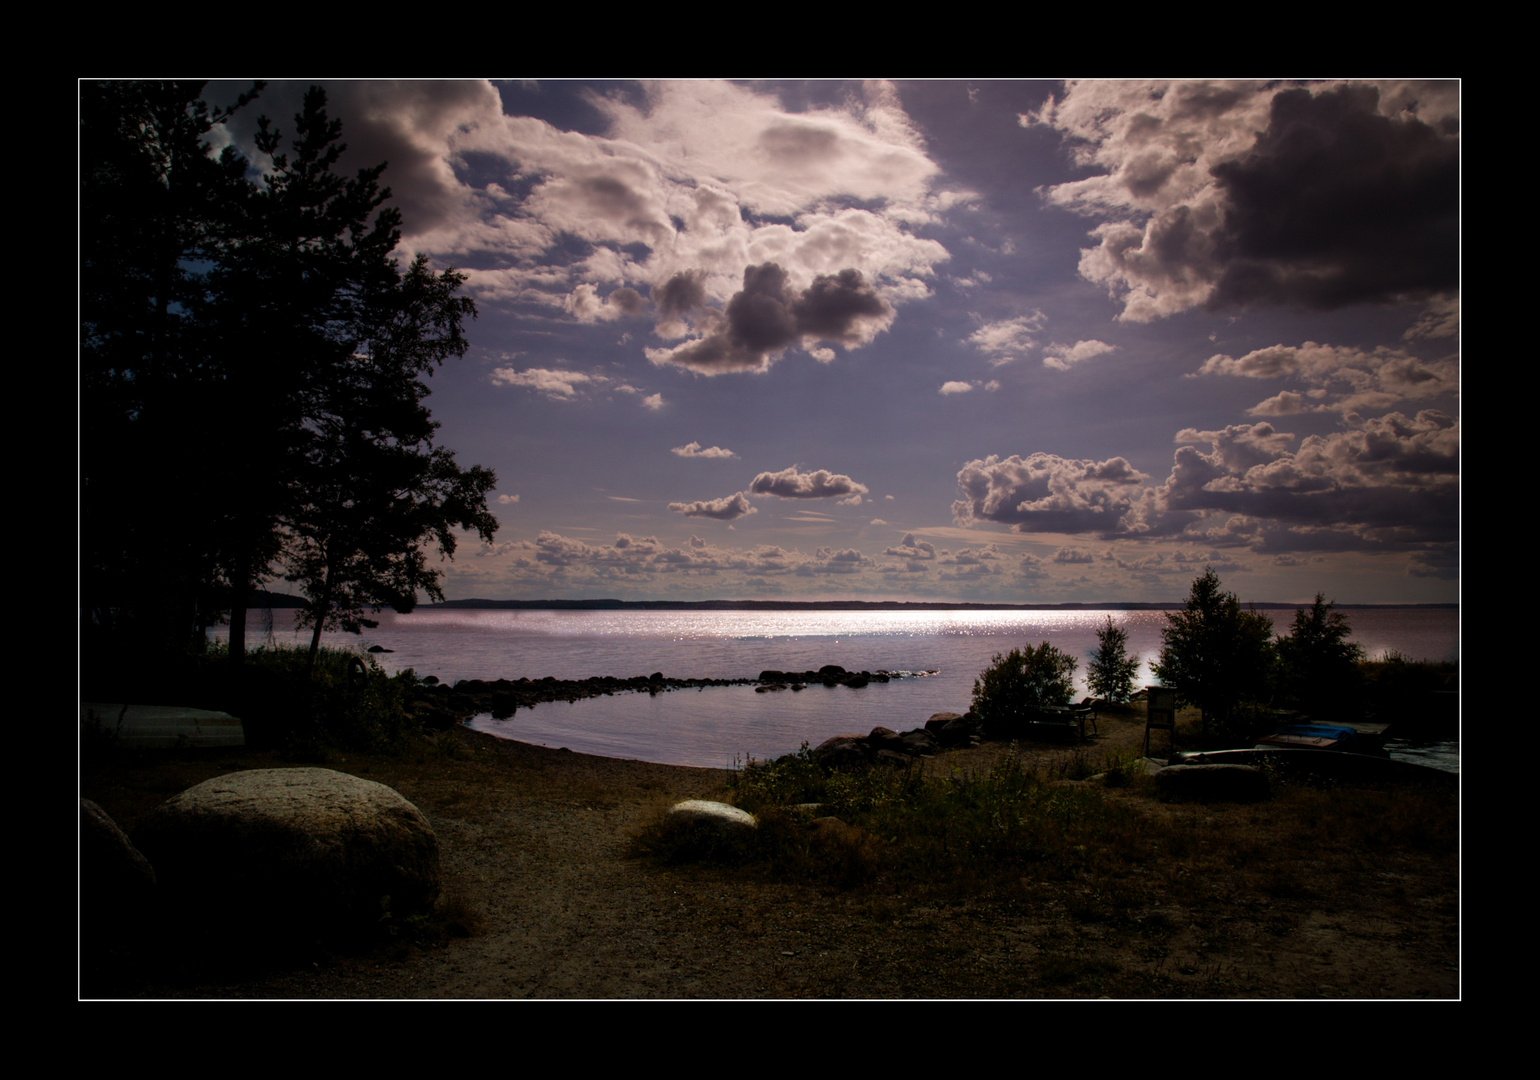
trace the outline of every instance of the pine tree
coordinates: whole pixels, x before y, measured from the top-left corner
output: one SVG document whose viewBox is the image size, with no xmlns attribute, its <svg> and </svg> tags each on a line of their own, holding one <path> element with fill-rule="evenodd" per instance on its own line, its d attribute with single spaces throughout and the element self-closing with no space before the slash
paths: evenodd
<svg viewBox="0 0 1540 1080">
<path fill-rule="evenodd" d="M 1098 648 L 1092 655 L 1088 668 L 1088 685 L 1093 695 L 1114 702 L 1127 702 L 1133 693 L 1133 682 L 1139 668 L 1139 655 L 1127 652 L 1127 631 L 1114 624 L 1109 614 L 1104 628 L 1097 631 Z"/>
<path fill-rule="evenodd" d="M 1244 702 L 1258 701 L 1267 695 L 1274 655 L 1271 620 L 1255 611 L 1243 611 L 1235 594 L 1222 590 L 1219 577 L 1210 567 L 1194 581 L 1183 611 L 1167 613 L 1168 626 L 1163 630 L 1161 656 L 1152 669 L 1163 685 L 1176 688 L 1180 701 L 1201 708 L 1204 734 L 1227 732 Z"/>
</svg>

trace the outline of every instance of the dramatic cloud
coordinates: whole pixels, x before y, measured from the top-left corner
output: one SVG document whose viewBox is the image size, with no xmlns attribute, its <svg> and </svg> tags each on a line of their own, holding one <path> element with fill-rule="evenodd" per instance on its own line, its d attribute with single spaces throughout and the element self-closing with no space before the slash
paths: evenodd
<svg viewBox="0 0 1540 1080">
<path fill-rule="evenodd" d="M 1104 169 L 1100 175 L 1054 186 L 1046 192 L 1050 201 L 1105 220 L 1091 232 L 1098 245 L 1082 252 L 1081 273 L 1123 301 L 1122 319 L 1141 323 L 1197 306 L 1222 309 L 1258 304 L 1288 304 L 1328 310 L 1353 303 L 1436 298 L 1458 287 L 1458 139 L 1456 83 L 1379 87 L 1367 84 L 1314 84 L 1302 86 L 1250 83 L 1077 82 L 1025 122 L 1047 124 L 1071 138 L 1081 164 Z"/>
<path fill-rule="evenodd" d="M 646 354 L 654 363 L 676 365 L 707 375 L 764 370 L 789 347 L 799 344 L 810 349 L 816 342 L 833 342 L 850 348 L 865 343 L 892 323 L 893 307 L 875 293 L 856 269 L 846 269 L 833 276 L 818 275 L 807 289 L 794 294 L 785 270 L 775 262 L 745 268 L 742 289 L 730 299 L 721 317 L 705 320 L 710 330 L 705 336 L 672 349 L 649 349 Z M 833 353 L 818 349 L 820 359 L 832 359 Z"/>
<path fill-rule="evenodd" d="M 867 494 L 870 489 L 845 475 L 819 470 L 808 473 L 801 473 L 793 466 L 776 473 L 763 472 L 754 477 L 748 492 L 757 495 L 772 495 L 784 498 L 804 499 L 825 498 L 845 498 Z"/>
<path fill-rule="evenodd" d="M 1052 454 L 1036 453 L 1025 459 L 1015 455 L 1002 459 L 994 455 L 967 463 L 956 475 L 962 498 L 953 503 L 954 521 L 965 527 L 982 521 L 1010 525 L 1018 532 L 1045 532 L 1115 534 L 1128 528 L 1127 520 L 1144 493 L 1143 481 L 1147 478 L 1119 456 L 1102 462 L 1064 459 Z"/>
<path fill-rule="evenodd" d="M 672 448 L 671 453 L 677 456 L 689 458 L 728 459 L 738 457 L 733 451 L 716 446 L 703 449 L 699 442 L 693 441 L 685 445 Z"/>
<path fill-rule="evenodd" d="M 731 521 L 750 514 L 757 513 L 757 508 L 752 505 L 744 493 L 740 492 L 733 495 L 714 500 L 698 501 L 687 503 L 677 502 L 668 504 L 668 510 L 690 517 L 702 517 L 726 521 Z"/>
<path fill-rule="evenodd" d="M 700 334 L 675 360 L 663 349 L 658 360 L 708 372 L 754 369 L 795 343 L 827 360 L 832 345 L 859 348 L 893 320 L 893 302 L 927 297 L 934 266 L 950 257 L 942 243 L 915 235 L 949 209 L 969 205 L 971 193 L 938 188 L 940 175 L 890 83 L 866 82 L 837 106 L 785 108 L 772 92 L 702 80 L 648 83 L 585 94 L 591 133 L 565 130 L 531 116 L 503 115 L 498 92 L 490 83 L 340 84 L 336 93 L 364 119 L 349 121 L 349 140 L 391 161 L 391 182 L 410 224 L 409 247 L 455 261 L 481 300 L 562 310 L 581 323 L 654 315 L 663 339 Z M 778 338 L 762 312 L 723 312 L 742 291 L 752 306 L 763 294 L 740 282 L 746 268 L 771 264 L 786 273 L 796 333 Z M 732 324 L 718 332 L 710 312 Z"/>
</svg>

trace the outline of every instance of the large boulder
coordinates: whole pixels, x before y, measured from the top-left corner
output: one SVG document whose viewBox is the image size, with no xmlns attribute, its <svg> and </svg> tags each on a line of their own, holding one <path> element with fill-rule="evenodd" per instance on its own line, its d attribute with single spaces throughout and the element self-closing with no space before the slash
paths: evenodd
<svg viewBox="0 0 1540 1080">
<path fill-rule="evenodd" d="M 169 901 L 200 921 L 211 920 L 248 930 L 341 930 L 378 922 L 384 913 L 401 914 L 430 907 L 438 896 L 440 867 L 437 838 L 423 814 L 393 788 L 321 767 L 239 771 L 196 785 L 161 805 L 134 831 L 135 844 L 151 861 Z"/>
<path fill-rule="evenodd" d="M 1234 764 L 1180 764 L 1163 767 L 1155 775 L 1157 790 L 1162 797 L 1174 800 L 1254 802 L 1267 800 L 1270 796 L 1270 785 L 1266 775 L 1258 766 Z"/>
<path fill-rule="evenodd" d="M 97 803 L 81 798 L 80 875 L 82 931 L 88 934 L 135 922 L 150 910 L 155 895 L 156 875 L 150 863 Z"/>
</svg>

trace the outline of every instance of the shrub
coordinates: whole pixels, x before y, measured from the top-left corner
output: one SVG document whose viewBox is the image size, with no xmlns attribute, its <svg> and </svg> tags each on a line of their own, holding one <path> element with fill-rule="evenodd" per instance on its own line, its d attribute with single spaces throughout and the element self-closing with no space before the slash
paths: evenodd
<svg viewBox="0 0 1540 1080">
<path fill-rule="evenodd" d="M 1139 655 L 1127 652 L 1127 631 L 1115 625 L 1109 614 L 1105 627 L 1097 632 L 1099 646 L 1092 655 L 1088 668 L 1088 681 L 1091 692 L 1098 697 L 1115 702 L 1127 702 L 1133 693 L 1133 682 L 1139 668 Z"/>
<path fill-rule="evenodd" d="M 226 710 L 242 719 L 249 744 L 274 747 L 297 759 L 323 756 L 328 748 L 380 751 L 389 749 L 417 727 L 404 708 L 417 679 L 411 669 L 390 677 L 371 656 L 341 649 L 321 648 L 311 671 L 308 649 L 263 648 L 250 651 L 239 669 L 229 666 L 222 645 L 210 649 L 204 663 L 201 698 L 206 707 Z"/>
<path fill-rule="evenodd" d="M 1077 660 L 1045 641 L 1035 648 L 1015 649 L 1004 655 L 996 654 L 990 667 L 980 674 L 974 684 L 972 706 L 988 727 L 1005 728 L 1029 721 L 1035 711 L 1047 707 L 1068 705 L 1071 699 Z"/>
</svg>

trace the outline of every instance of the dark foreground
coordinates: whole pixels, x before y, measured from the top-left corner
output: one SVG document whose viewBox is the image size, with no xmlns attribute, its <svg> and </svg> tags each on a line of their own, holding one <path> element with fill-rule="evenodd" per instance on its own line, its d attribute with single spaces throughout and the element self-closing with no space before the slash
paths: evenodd
<svg viewBox="0 0 1540 1080">
<path fill-rule="evenodd" d="M 440 839 L 447 889 L 434 926 L 343 944 L 297 943 L 284 954 L 249 955 L 236 928 L 222 948 L 179 949 L 175 932 L 153 924 L 85 964 L 82 996 L 269 998 L 933 998 L 1186 997 L 1451 998 L 1459 996 L 1458 793 L 1448 785 L 1416 795 L 1299 786 L 1256 805 L 1162 803 L 1145 783 L 1105 792 L 1138 826 L 1116 840 L 1116 857 L 1086 858 L 1084 868 L 1029 863 L 984 868 L 975 882 L 918 880 L 877 867 L 860 881 L 780 880 L 770 866 L 668 866 L 636 856 L 634 837 L 677 799 L 724 796 L 731 773 L 598 758 L 504 741 L 461 728 L 438 735 L 399 757 L 340 754 L 320 764 L 390 784 L 425 811 Z M 127 830 L 170 794 L 228 770 L 294 764 L 247 750 L 204 756 L 91 755 L 82 765 L 82 788 Z M 1091 748 L 1025 747 L 1021 756 L 1032 766 L 1071 776 L 1068 760 L 1142 743 L 1142 722 L 1106 717 Z M 939 776 L 984 771 L 1005 748 L 988 746 L 932 758 L 926 769 Z"/>
</svg>

